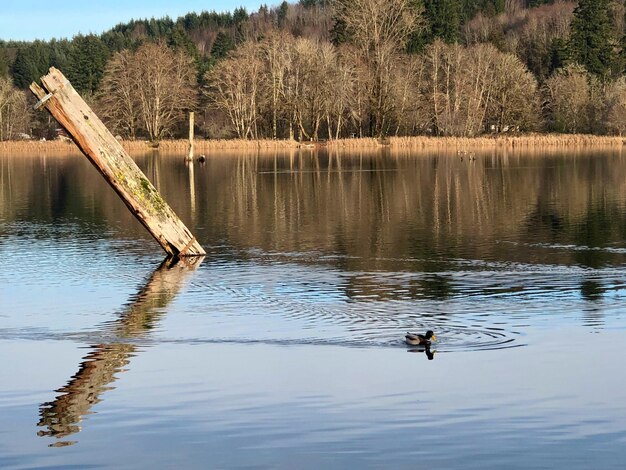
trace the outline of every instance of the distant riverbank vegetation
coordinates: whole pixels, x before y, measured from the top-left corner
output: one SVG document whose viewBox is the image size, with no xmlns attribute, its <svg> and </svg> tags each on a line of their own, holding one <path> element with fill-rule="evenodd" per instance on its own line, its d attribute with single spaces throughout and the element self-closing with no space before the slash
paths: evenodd
<svg viewBox="0 0 626 470">
<path fill-rule="evenodd" d="M 542 155 L 553 152 L 561 152 L 565 149 L 572 154 L 576 151 L 586 152 L 592 150 L 621 150 L 626 144 L 626 137 L 583 134 L 538 134 L 494 135 L 471 137 L 433 136 L 395 136 L 383 138 L 344 138 L 312 143 L 280 139 L 195 139 L 194 144 L 196 152 L 207 156 L 228 155 L 232 152 L 241 153 L 292 153 L 301 152 L 313 155 L 315 150 L 322 149 L 329 153 L 339 153 L 346 152 L 351 155 L 389 150 L 395 152 L 426 153 L 439 152 L 455 155 L 462 159 L 471 157 L 476 153 L 486 153 L 491 154 L 503 152 L 509 154 L 520 152 L 527 154 L 540 151 Z M 53 140 L 20 140 L 0 141 L 0 155 L 66 155 L 80 153 L 79 149 L 68 139 L 57 139 Z M 188 141 L 183 139 L 167 139 L 159 142 L 158 149 L 164 154 L 179 155 L 187 153 L 189 146 Z M 133 155 L 144 154 L 155 150 L 153 143 L 148 140 L 121 140 L 122 146 Z"/>
<path fill-rule="evenodd" d="M 129 21 L 99 35 L 79 35 L 69 39 L 26 42 L 0 41 L 0 140 L 55 138 L 58 125 L 45 113 L 30 112 L 34 99 L 26 89 L 52 66 L 59 68 L 121 139 L 159 141 L 184 137 L 187 111 L 197 112 L 197 137 L 208 139 L 331 141 L 359 138 L 379 143 L 390 137 L 469 137 L 548 132 L 622 136 L 626 131 L 626 69 L 625 0 L 302 0 L 296 4 L 283 3 L 251 13 L 240 7 L 231 13 L 195 12 L 174 20 L 169 18 Z"/>
</svg>

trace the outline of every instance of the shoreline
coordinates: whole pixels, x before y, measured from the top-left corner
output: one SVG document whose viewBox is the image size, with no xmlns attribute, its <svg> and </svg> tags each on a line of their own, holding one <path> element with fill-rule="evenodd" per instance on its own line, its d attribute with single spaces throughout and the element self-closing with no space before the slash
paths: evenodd
<svg viewBox="0 0 626 470">
<path fill-rule="evenodd" d="M 452 137 L 430 137 L 426 136 L 408 137 L 390 137 L 382 141 L 374 138 L 358 138 L 342 139 L 323 142 L 300 142 L 288 140 L 194 140 L 195 155 L 224 151 L 313 150 L 323 149 L 344 150 L 371 150 L 387 148 L 413 150 L 456 150 L 471 151 L 500 149 L 521 150 L 530 150 L 540 148 L 560 149 L 609 148 L 620 148 L 626 145 L 626 138 L 617 136 L 601 136 L 578 134 L 531 134 L 512 136 Z M 0 141 L 0 155 L 26 152 L 67 153 L 80 152 L 72 141 L 52 140 L 54 141 Z M 147 152 L 184 153 L 188 152 L 188 140 L 162 140 L 158 148 L 152 148 L 149 142 L 141 140 L 131 141 L 121 141 L 123 148 L 130 153 Z"/>
</svg>

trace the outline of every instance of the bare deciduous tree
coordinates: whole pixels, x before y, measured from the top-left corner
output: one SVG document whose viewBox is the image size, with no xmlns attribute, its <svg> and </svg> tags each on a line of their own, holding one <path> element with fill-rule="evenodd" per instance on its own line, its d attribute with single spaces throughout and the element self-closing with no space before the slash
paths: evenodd
<svg viewBox="0 0 626 470">
<path fill-rule="evenodd" d="M 227 114 L 239 138 L 243 139 L 254 138 L 258 137 L 257 126 L 259 96 L 260 92 L 261 62 L 257 45 L 251 41 L 240 46 L 230 57 L 217 64 L 213 69 L 208 72 L 206 78 L 209 86 L 206 92 L 210 101 L 214 106 Z"/>
<path fill-rule="evenodd" d="M 337 70 L 337 59 L 335 51 L 332 45 L 326 42 L 319 42 L 307 39 L 297 39 L 294 45 L 295 58 L 294 77 L 299 83 L 294 83 L 298 92 L 292 101 L 299 130 L 302 136 L 307 139 L 317 140 L 321 123 L 323 119 L 328 117 L 334 98 L 334 90 L 330 87 Z"/>
<path fill-rule="evenodd" d="M 559 70 L 546 81 L 544 88 L 544 95 L 551 126 L 556 131 L 573 133 L 589 131 L 588 116 L 590 109 L 592 92 L 591 87 L 592 76 L 581 66 L 574 64 Z"/>
<path fill-rule="evenodd" d="M 421 10 L 417 8 L 415 3 L 408 0 L 335 0 L 334 5 L 338 19 L 344 23 L 351 36 L 353 44 L 360 50 L 362 59 L 366 62 L 368 70 L 371 74 L 368 93 L 370 104 L 371 134 L 380 136 L 386 133 L 389 126 L 389 115 L 392 109 L 391 96 L 392 92 L 389 77 L 393 75 L 398 56 L 403 50 L 410 35 L 420 28 L 422 23 Z"/>
<path fill-rule="evenodd" d="M 530 129 L 535 127 L 538 116 L 538 95 L 536 82 L 523 64 L 514 56 L 500 52 L 490 44 L 479 44 L 466 48 L 459 45 L 447 45 L 437 41 L 427 49 L 425 56 L 426 80 L 422 81 L 424 88 L 422 94 L 427 100 L 426 113 L 432 117 L 433 130 L 436 134 L 472 136 L 485 132 L 489 124 L 493 125 L 494 130 L 501 131 L 508 129 Z"/>
<path fill-rule="evenodd" d="M 426 78 L 426 66 L 424 56 L 414 55 L 405 57 L 393 78 L 393 93 L 395 129 L 395 135 L 413 135 L 430 128 L 426 106 L 427 99 L 425 82 Z"/>
<path fill-rule="evenodd" d="M 27 129 L 30 116 L 30 112 L 24 92 L 15 87 L 9 78 L 4 77 L 0 77 L 0 140 L 8 140 L 15 139 L 20 133 L 24 133 Z"/>
<path fill-rule="evenodd" d="M 519 58 L 511 54 L 499 54 L 499 58 L 495 64 L 495 83 L 490 112 L 490 120 L 494 123 L 498 131 L 503 131 L 509 128 L 518 128 L 522 130 L 533 130 L 539 126 L 539 106 L 538 85 L 536 79 L 524 65 Z"/>
<path fill-rule="evenodd" d="M 342 130 L 350 114 L 350 110 L 354 102 L 356 73 L 356 68 L 353 62 L 350 61 L 350 54 L 346 55 L 339 51 L 332 72 L 327 78 L 326 86 L 330 93 L 330 97 L 326 111 L 327 113 L 327 123 L 329 139 L 336 139 L 340 138 Z"/>
<path fill-rule="evenodd" d="M 266 65 L 266 73 L 267 77 L 263 82 L 267 90 L 266 92 L 269 96 L 269 103 L 271 115 L 272 136 L 273 140 L 278 138 L 278 123 L 280 115 L 285 112 L 284 102 L 286 95 L 286 83 L 290 69 L 292 66 L 292 49 L 290 45 L 292 38 L 290 35 L 283 33 L 273 33 L 267 36 L 260 45 L 261 49 L 262 58 Z"/>
<path fill-rule="evenodd" d="M 607 131 L 621 136 L 626 134 L 626 77 L 622 76 L 612 83 L 607 86 L 605 97 L 605 119 Z"/>
<path fill-rule="evenodd" d="M 174 51 L 161 44 L 146 44 L 138 49 L 135 55 L 135 66 L 142 70 L 142 79 L 138 88 L 140 116 L 144 128 L 147 132 L 151 140 L 158 140 L 171 131 L 174 124 L 184 116 L 184 112 L 194 108 L 196 104 L 196 81 L 195 70 L 191 58 L 181 51 Z"/>
<path fill-rule="evenodd" d="M 208 86 L 205 92 L 213 106 L 226 114 L 239 138 L 258 138 L 260 130 L 267 130 L 271 138 L 286 137 L 293 139 L 296 135 L 301 139 L 318 139 L 324 130 L 328 137 L 338 137 L 348 118 L 348 108 L 353 95 L 354 69 L 348 57 L 341 57 L 329 42 L 277 34 L 269 36 L 260 42 L 249 42 L 244 44 L 227 59 L 217 64 L 207 75 Z"/>
<path fill-rule="evenodd" d="M 115 55 L 108 64 L 102 84 L 100 95 L 105 114 L 117 128 L 131 137 L 135 136 L 137 129 L 144 131 L 150 140 L 157 141 L 171 133 L 175 125 L 183 119 L 186 111 L 195 108 L 197 100 L 195 70 L 191 58 L 181 51 L 173 50 L 162 44 L 146 43 L 134 52 L 125 51 Z"/>
<path fill-rule="evenodd" d="M 125 50 L 114 55 L 107 65 L 101 86 L 100 103 L 104 117 L 114 129 L 135 140 L 139 120 L 139 116 L 137 104 L 136 87 L 140 85 L 137 81 L 140 77 L 134 66 L 132 52 Z"/>
</svg>

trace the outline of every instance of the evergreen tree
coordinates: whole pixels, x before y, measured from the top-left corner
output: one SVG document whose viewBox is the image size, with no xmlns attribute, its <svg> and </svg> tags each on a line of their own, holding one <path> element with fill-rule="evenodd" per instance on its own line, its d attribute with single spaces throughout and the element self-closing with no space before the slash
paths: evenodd
<svg viewBox="0 0 626 470">
<path fill-rule="evenodd" d="M 52 39 L 49 44 L 50 48 L 50 65 L 55 67 L 62 71 L 68 70 L 69 66 L 69 53 L 71 45 L 69 41 L 65 39 L 59 40 Z"/>
<path fill-rule="evenodd" d="M 619 45 L 619 52 L 618 59 L 616 62 L 614 70 L 617 71 L 616 75 L 620 75 L 626 72 L 626 29 L 620 38 Z M 624 13 L 624 21 L 626 21 L 626 10 Z"/>
<path fill-rule="evenodd" d="M 112 30 L 102 34 L 101 38 L 109 50 L 110 53 L 118 52 L 131 47 L 131 40 L 121 32 Z"/>
<path fill-rule="evenodd" d="M 243 7 L 234 10 L 233 15 L 233 22 L 235 26 L 236 30 L 236 37 L 237 43 L 243 42 L 245 36 L 244 32 L 245 28 L 245 24 L 249 17 L 247 10 Z"/>
<path fill-rule="evenodd" d="M 174 27 L 174 23 L 170 17 L 166 16 L 165 18 L 157 19 L 153 18 L 148 22 L 146 24 L 146 30 L 149 37 L 155 39 L 166 37 L 171 33 Z"/>
<path fill-rule="evenodd" d="M 460 6 L 461 23 L 465 23 L 475 17 L 479 12 L 485 16 L 492 16 L 504 12 L 505 8 L 505 0 L 459 0 Z M 537 5 L 554 1 L 552 0 L 535 0 Z"/>
<path fill-rule="evenodd" d="M 283 1 L 280 5 L 277 10 L 277 17 L 278 25 L 281 29 L 284 25 L 285 21 L 288 11 L 289 7 L 289 5 L 287 1 Z"/>
<path fill-rule="evenodd" d="M 200 27 L 200 17 L 195 13 L 189 13 L 183 17 L 182 20 L 182 24 L 183 24 L 186 31 L 190 31 L 194 29 L 196 29 Z M 181 21 L 180 17 L 178 21 Z"/>
<path fill-rule="evenodd" d="M 11 68 L 14 84 L 20 88 L 26 88 L 34 81 L 38 81 L 40 77 L 46 74 L 51 64 L 51 57 L 50 48 L 48 44 L 38 40 L 19 48 L 17 52 L 15 60 Z"/>
<path fill-rule="evenodd" d="M 104 73 L 105 66 L 109 56 L 109 50 L 99 37 L 91 34 L 86 36 L 78 35 L 72 41 L 68 59 L 68 70 L 66 75 L 78 92 L 95 92 Z"/>
<path fill-rule="evenodd" d="M 197 61 L 199 57 L 199 53 L 196 46 L 187 33 L 182 27 L 176 27 L 169 33 L 167 43 L 171 48 L 184 50 L 187 54 L 195 60 L 193 61 Z"/>
<path fill-rule="evenodd" d="M 338 46 L 345 43 L 350 42 L 351 38 L 345 22 L 342 18 L 335 18 L 333 26 L 330 32 L 331 41 L 333 45 Z"/>
<path fill-rule="evenodd" d="M 16 57 L 11 68 L 11 72 L 15 85 L 21 88 L 25 88 L 33 81 L 37 74 L 36 66 L 33 59 L 29 53 L 29 49 L 24 48 L 17 51 Z"/>
<path fill-rule="evenodd" d="M 567 66 L 571 61 L 567 44 L 565 40 L 561 38 L 556 38 L 551 41 L 549 72 L 549 76 L 556 70 L 561 68 Z"/>
<path fill-rule="evenodd" d="M 528 7 L 530 8 L 539 6 L 550 3 L 553 3 L 554 0 L 528 0 Z"/>
<path fill-rule="evenodd" d="M 217 35 L 215 40 L 211 49 L 211 56 L 217 60 L 224 58 L 234 47 L 234 43 L 231 37 L 227 34 L 221 31 Z"/>
<path fill-rule="evenodd" d="M 6 54 L 3 49 L 0 49 L 0 79 L 1 77 L 5 77 L 7 76 L 9 72 L 9 68 L 8 59 L 6 56 Z"/>
<path fill-rule="evenodd" d="M 448 43 L 453 43 L 458 41 L 461 21 L 461 4 L 459 0 L 425 0 L 424 4 L 425 10 L 424 12 L 430 26 L 430 35 L 432 39 L 439 38 Z"/>
<path fill-rule="evenodd" d="M 431 32 L 430 25 L 425 23 L 425 21 L 417 21 L 415 30 L 411 34 L 408 39 L 406 47 L 406 52 L 410 54 L 416 54 L 422 52 L 424 48 L 429 42 L 431 38 Z M 411 0 L 412 6 L 417 15 L 421 18 L 423 18 L 424 8 L 424 0 Z"/>
<path fill-rule="evenodd" d="M 580 0 L 574 12 L 574 17 L 571 24 L 570 55 L 574 61 L 584 66 L 589 72 L 602 77 L 606 77 L 610 70 L 613 57 L 612 48 L 611 25 L 608 12 L 609 0 Z"/>
<path fill-rule="evenodd" d="M 239 24 L 242 23 L 248 19 L 249 15 L 247 11 L 244 7 L 240 7 L 240 8 L 235 9 L 233 13 L 233 20 L 235 24 Z"/>
</svg>

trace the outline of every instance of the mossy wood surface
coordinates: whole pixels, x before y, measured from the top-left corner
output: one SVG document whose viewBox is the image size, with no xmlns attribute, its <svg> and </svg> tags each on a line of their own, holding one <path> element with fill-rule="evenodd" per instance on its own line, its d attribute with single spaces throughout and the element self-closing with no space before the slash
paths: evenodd
<svg viewBox="0 0 626 470">
<path fill-rule="evenodd" d="M 75 90 L 65 76 L 53 66 L 46 75 L 41 78 L 43 88 L 33 82 L 29 87 L 39 100 L 46 99 L 43 105 L 70 135 L 81 150 L 101 173 L 126 204 L 129 209 L 159 243 L 169 255 L 202 255 L 206 253 L 187 228 L 161 196 L 117 140 Z"/>
</svg>

